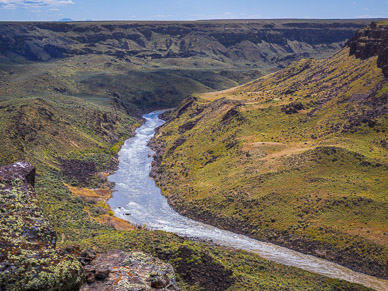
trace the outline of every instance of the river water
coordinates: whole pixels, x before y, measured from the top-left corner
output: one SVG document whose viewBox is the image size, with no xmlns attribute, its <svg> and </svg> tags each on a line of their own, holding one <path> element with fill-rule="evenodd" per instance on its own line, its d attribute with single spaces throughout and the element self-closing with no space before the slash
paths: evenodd
<svg viewBox="0 0 388 291">
<path fill-rule="evenodd" d="M 297 267 L 315 273 L 364 285 L 379 290 L 388 290 L 388 281 L 380 279 L 353 271 L 334 263 L 272 244 L 255 240 L 243 235 L 237 234 L 195 221 L 179 214 L 171 208 L 152 178 L 150 178 L 151 165 L 153 158 L 153 152 L 147 145 L 155 133 L 155 129 L 165 122 L 157 117 L 162 111 L 156 111 L 142 116 L 147 121 L 136 130 L 136 135 L 125 142 L 119 153 L 119 168 L 108 180 L 115 183 L 113 196 L 108 202 L 116 216 L 128 220 L 133 224 L 145 225 L 150 229 L 166 231 L 187 237 L 198 238 L 202 240 L 210 240 L 215 243 L 223 246 L 250 251 L 258 254 L 262 257 L 274 262 L 285 265 Z"/>
</svg>

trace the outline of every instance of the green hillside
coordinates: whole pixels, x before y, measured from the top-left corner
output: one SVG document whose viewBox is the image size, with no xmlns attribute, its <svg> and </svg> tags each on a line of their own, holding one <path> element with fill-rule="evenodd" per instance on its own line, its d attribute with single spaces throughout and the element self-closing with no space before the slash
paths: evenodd
<svg viewBox="0 0 388 291">
<path fill-rule="evenodd" d="M 169 115 L 170 121 L 161 128 L 155 142 L 159 156 L 154 168 L 154 175 L 174 208 L 188 216 L 227 229 L 247 234 L 253 237 L 282 245 L 327 259 L 366 273 L 387 278 L 387 261 L 388 257 L 387 184 L 388 167 L 386 137 L 387 125 L 387 82 L 379 65 L 385 50 L 374 51 L 366 48 L 363 53 L 371 52 L 375 54 L 362 59 L 350 54 L 350 48 L 346 48 L 326 60 L 303 59 L 282 70 L 233 89 L 191 97 Z M 378 28 L 368 27 L 366 34 L 372 35 L 374 30 L 378 29 L 383 37 L 378 39 L 371 37 L 362 43 L 376 43 L 387 41 L 387 27 L 382 25 Z"/>
</svg>

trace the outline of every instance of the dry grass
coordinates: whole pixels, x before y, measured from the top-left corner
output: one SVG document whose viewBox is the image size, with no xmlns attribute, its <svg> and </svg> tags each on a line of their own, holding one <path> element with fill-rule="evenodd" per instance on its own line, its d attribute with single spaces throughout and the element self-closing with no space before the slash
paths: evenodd
<svg viewBox="0 0 388 291">
<path fill-rule="evenodd" d="M 123 231 L 134 230 L 137 228 L 136 227 L 132 225 L 127 221 L 117 217 L 108 215 L 101 215 L 100 217 L 96 218 L 95 217 L 96 221 L 102 224 L 113 226 L 116 229 L 114 230 Z"/>
<path fill-rule="evenodd" d="M 103 208 L 107 209 L 108 213 L 113 213 L 110 207 L 106 202 L 112 197 L 112 191 L 109 189 L 92 189 L 73 187 L 67 184 L 65 184 L 72 193 L 72 194 L 85 200 L 86 202 L 94 204 L 100 202 L 103 204 Z M 97 217 L 93 217 L 90 212 L 89 207 L 87 207 L 83 210 L 87 212 L 90 218 L 98 222 L 98 223 L 114 227 L 116 230 L 120 231 L 135 230 L 136 228 L 127 221 L 123 219 L 107 214 L 100 215 Z"/>
</svg>

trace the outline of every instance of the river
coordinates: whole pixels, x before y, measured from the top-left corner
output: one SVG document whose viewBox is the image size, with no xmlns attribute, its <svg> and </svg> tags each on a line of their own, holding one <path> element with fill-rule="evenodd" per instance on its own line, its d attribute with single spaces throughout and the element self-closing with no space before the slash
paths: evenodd
<svg viewBox="0 0 388 291">
<path fill-rule="evenodd" d="M 113 196 L 108 202 L 116 216 L 127 220 L 136 225 L 145 225 L 150 229 L 165 231 L 188 237 L 204 240 L 210 240 L 219 245 L 253 252 L 271 261 L 281 264 L 300 268 L 315 273 L 360 284 L 378 290 L 388 290 L 388 281 L 380 279 L 350 270 L 337 264 L 312 256 L 303 254 L 280 246 L 255 240 L 243 235 L 237 234 L 195 221 L 179 214 L 171 208 L 152 178 L 150 178 L 151 165 L 153 158 L 153 152 L 147 145 L 155 133 L 156 128 L 165 122 L 157 117 L 162 111 L 156 111 L 142 116 L 147 121 L 135 131 L 135 136 L 125 142 L 119 153 L 119 168 L 108 180 L 115 183 Z"/>
</svg>

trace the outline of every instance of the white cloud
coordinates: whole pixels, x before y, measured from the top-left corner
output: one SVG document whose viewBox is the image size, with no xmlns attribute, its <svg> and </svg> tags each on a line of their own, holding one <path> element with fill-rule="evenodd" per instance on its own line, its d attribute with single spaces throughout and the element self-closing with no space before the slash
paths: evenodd
<svg viewBox="0 0 388 291">
<path fill-rule="evenodd" d="M 226 13 L 214 14 L 194 14 L 189 17 L 188 20 L 199 20 L 197 19 L 204 20 L 225 19 L 239 19 L 243 20 L 250 19 L 260 19 L 271 18 L 269 17 L 263 17 L 263 15 L 256 13 L 249 14 L 245 13 L 241 13 L 225 12 Z"/>
<path fill-rule="evenodd" d="M 171 18 L 174 16 L 172 15 L 158 14 L 157 15 L 153 15 L 155 16 L 151 19 L 162 19 Z"/>
<path fill-rule="evenodd" d="M 377 15 L 369 14 L 365 14 L 361 15 L 358 15 L 353 17 L 353 18 L 362 19 L 378 18 L 386 18 L 386 15 L 384 15 L 380 14 L 382 15 L 375 14 Z"/>
<path fill-rule="evenodd" d="M 12 9 L 21 8 L 28 8 L 47 7 L 58 7 L 67 5 L 75 3 L 71 0 L 0 0 L 0 8 Z"/>
</svg>

